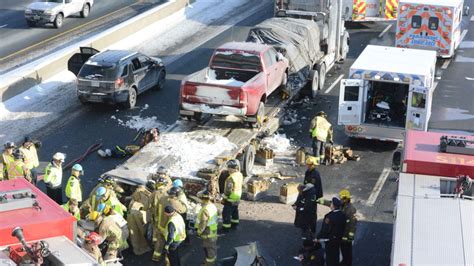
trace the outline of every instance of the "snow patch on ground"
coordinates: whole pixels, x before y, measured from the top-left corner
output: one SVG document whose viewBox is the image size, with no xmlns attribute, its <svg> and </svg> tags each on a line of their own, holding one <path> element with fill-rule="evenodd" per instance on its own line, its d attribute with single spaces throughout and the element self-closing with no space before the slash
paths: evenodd
<svg viewBox="0 0 474 266">
<path fill-rule="evenodd" d="M 164 133 L 160 138 L 160 149 L 155 149 L 149 151 L 146 149 L 151 149 L 154 147 L 149 146 L 143 147 L 143 152 L 151 152 L 155 158 L 163 158 L 168 157 L 174 161 L 169 170 L 172 177 L 191 177 L 196 176 L 196 171 L 203 167 L 203 162 L 212 163 L 216 156 L 220 155 L 224 151 L 230 150 L 235 148 L 235 144 L 231 143 L 228 139 L 220 135 L 213 134 L 212 132 L 199 131 L 190 133 L 186 132 L 172 132 Z M 146 168 L 145 171 L 152 173 L 156 172 L 159 165 L 155 164 Z"/>
<path fill-rule="evenodd" d="M 262 145 L 271 149 L 276 153 L 285 153 L 289 151 L 293 150 L 296 148 L 292 145 L 291 144 L 290 139 L 287 138 L 285 134 L 274 134 L 273 136 L 264 138 L 261 142 Z"/>
<path fill-rule="evenodd" d="M 111 118 L 112 119 L 117 121 L 119 125 L 132 129 L 139 131 L 139 130 L 143 129 L 147 130 L 153 128 L 157 128 L 161 131 L 165 129 L 166 129 L 167 126 L 158 120 L 156 116 L 148 117 L 134 116 L 130 116 L 130 119 L 127 121 L 123 121 L 123 120 L 116 117 L 116 116 L 112 115 Z"/>
</svg>

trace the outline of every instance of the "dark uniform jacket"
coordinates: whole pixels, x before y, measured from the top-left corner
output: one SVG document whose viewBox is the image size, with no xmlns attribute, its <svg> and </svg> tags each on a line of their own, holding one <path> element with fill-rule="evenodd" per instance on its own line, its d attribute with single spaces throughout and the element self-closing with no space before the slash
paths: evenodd
<svg viewBox="0 0 474 266">
<path fill-rule="evenodd" d="M 331 242 L 336 243 L 340 243 L 342 239 L 345 230 L 345 226 L 346 218 L 344 214 L 341 210 L 334 210 L 325 215 L 321 229 L 317 236 L 318 239 L 327 239 Z"/>
<path fill-rule="evenodd" d="M 348 241 L 352 241 L 355 236 L 357 223 L 356 212 L 356 210 L 352 203 L 350 202 L 344 204 L 341 211 L 343 212 L 346 218 L 345 228 L 343 236 L 345 239 L 346 237 Z M 324 200 L 323 206 L 324 205 L 329 207 L 331 204 L 331 200 Z"/>
<path fill-rule="evenodd" d="M 322 185 L 321 178 L 319 171 L 315 168 L 305 171 L 304 184 L 311 183 L 313 184 L 316 190 L 316 195 L 317 199 L 321 198 L 323 195 Z"/>
<path fill-rule="evenodd" d="M 321 248 L 312 247 L 314 248 L 308 249 L 301 249 L 299 253 L 303 256 L 303 260 L 301 262 L 302 265 L 307 266 L 324 266 L 324 250 Z"/>
<path fill-rule="evenodd" d="M 317 207 L 316 202 L 317 198 L 316 194 L 316 190 L 315 186 L 305 190 L 301 192 L 298 196 L 297 200 L 294 205 L 296 208 L 296 212 L 295 219 L 294 223 L 297 228 L 307 229 L 315 224 L 317 219 Z"/>
</svg>

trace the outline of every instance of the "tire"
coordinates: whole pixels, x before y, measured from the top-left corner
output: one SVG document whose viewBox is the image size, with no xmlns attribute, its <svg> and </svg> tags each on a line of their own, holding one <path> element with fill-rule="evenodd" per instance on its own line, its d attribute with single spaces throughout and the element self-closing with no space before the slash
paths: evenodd
<svg viewBox="0 0 474 266">
<path fill-rule="evenodd" d="M 345 33 L 342 39 L 341 47 L 342 51 L 341 52 L 341 60 L 344 61 L 346 60 L 349 50 L 349 35 L 346 33 Z"/>
<path fill-rule="evenodd" d="M 83 18 L 85 18 L 89 16 L 90 10 L 90 6 L 89 4 L 85 4 L 83 7 L 82 11 L 80 12 L 80 16 Z"/>
<path fill-rule="evenodd" d="M 314 71 L 310 86 L 311 94 L 311 98 L 315 99 L 318 94 L 319 88 L 319 76 L 318 71 Z"/>
<path fill-rule="evenodd" d="M 195 112 L 192 118 L 199 123 L 202 122 L 203 118 L 203 114 L 199 112 Z"/>
<path fill-rule="evenodd" d="M 282 78 L 282 79 L 281 83 L 279 87 L 281 88 L 279 89 L 285 90 L 287 86 L 288 76 L 289 75 L 285 72 Z"/>
<path fill-rule="evenodd" d="M 318 73 L 319 73 L 319 81 L 318 90 L 320 90 L 324 89 L 325 82 L 326 76 L 326 66 L 324 63 L 320 65 Z"/>
<path fill-rule="evenodd" d="M 129 89 L 129 95 L 126 102 L 124 104 L 125 107 L 129 109 L 135 107 L 137 99 L 137 92 L 135 88 L 133 87 Z"/>
<path fill-rule="evenodd" d="M 80 97 L 78 98 L 81 104 L 84 105 L 88 105 L 91 103 L 87 101 L 84 99 L 85 98 Z"/>
<path fill-rule="evenodd" d="M 27 20 L 28 21 L 26 21 L 28 26 L 31 27 L 35 27 L 37 25 L 36 22 Z"/>
<path fill-rule="evenodd" d="M 161 70 L 158 76 L 158 78 L 155 86 L 156 90 L 160 90 L 164 88 L 164 86 L 166 79 L 166 74 L 165 70 Z"/>
<path fill-rule="evenodd" d="M 469 6 L 465 6 L 463 12 L 464 16 L 468 16 L 470 12 L 470 7 Z"/>
<path fill-rule="evenodd" d="M 256 122 L 252 122 L 251 124 L 253 128 L 259 128 L 263 125 L 265 113 L 265 107 L 263 102 L 260 102 L 256 113 L 254 117 L 256 118 Z"/>
<path fill-rule="evenodd" d="M 251 176 L 254 164 L 256 151 L 254 145 L 250 144 L 245 148 L 243 155 L 242 156 L 242 164 L 241 162 L 242 167 L 241 171 L 244 176 Z"/>
<path fill-rule="evenodd" d="M 63 24 L 64 17 L 62 13 L 58 13 L 60 14 L 57 14 L 55 19 L 53 23 L 55 28 L 61 28 Z"/>
</svg>

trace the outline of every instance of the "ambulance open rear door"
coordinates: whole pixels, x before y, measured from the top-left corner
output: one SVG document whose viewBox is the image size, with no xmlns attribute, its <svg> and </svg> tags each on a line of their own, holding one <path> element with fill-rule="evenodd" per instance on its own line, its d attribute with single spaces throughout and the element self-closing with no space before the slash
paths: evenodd
<svg viewBox="0 0 474 266">
<path fill-rule="evenodd" d="M 427 131 L 428 125 L 428 121 L 430 117 L 431 104 L 432 96 L 430 90 L 424 87 L 420 86 L 410 85 L 409 91 L 407 109 L 406 128 L 418 130 Z"/>
<path fill-rule="evenodd" d="M 338 124 L 341 125 L 361 125 L 362 109 L 363 96 L 364 94 L 363 88 L 364 81 L 360 79 L 343 79 L 341 81 L 339 101 Z"/>
</svg>

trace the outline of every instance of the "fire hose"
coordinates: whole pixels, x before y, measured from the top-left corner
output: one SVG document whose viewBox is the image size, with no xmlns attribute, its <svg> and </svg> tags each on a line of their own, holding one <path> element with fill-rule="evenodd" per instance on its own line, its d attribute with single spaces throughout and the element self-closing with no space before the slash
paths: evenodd
<svg viewBox="0 0 474 266">
<path fill-rule="evenodd" d="M 102 147 L 102 143 L 98 143 L 91 145 L 81 156 L 69 162 L 63 166 L 63 169 L 67 169 L 71 167 L 75 164 L 82 162 L 88 155 L 98 150 Z"/>
</svg>

